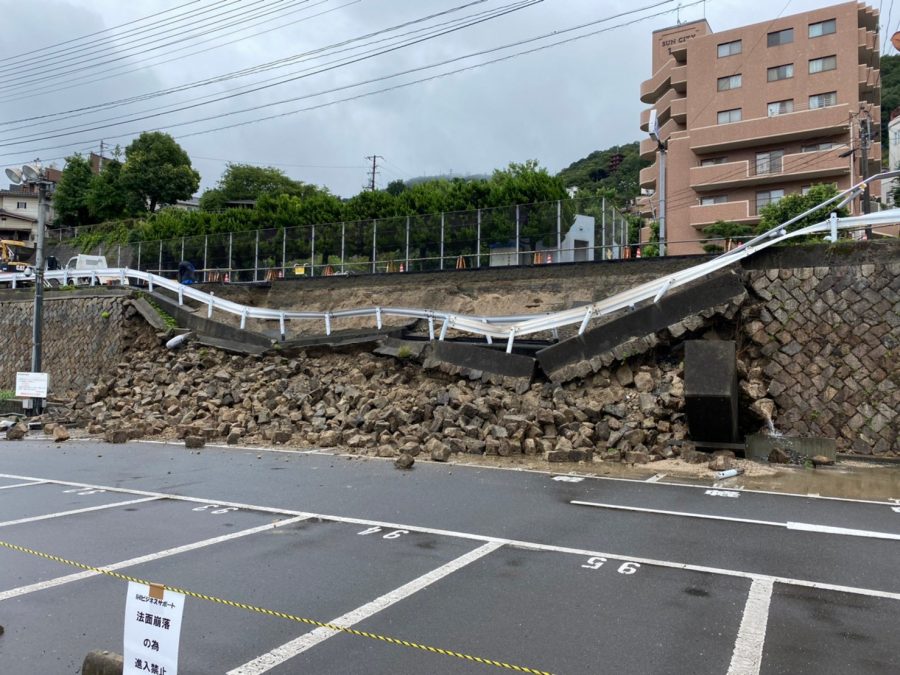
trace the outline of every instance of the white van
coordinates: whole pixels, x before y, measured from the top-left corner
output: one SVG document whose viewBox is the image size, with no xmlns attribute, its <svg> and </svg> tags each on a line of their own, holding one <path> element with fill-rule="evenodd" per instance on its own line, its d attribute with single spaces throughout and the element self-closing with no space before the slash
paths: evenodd
<svg viewBox="0 0 900 675">
<path fill-rule="evenodd" d="M 105 257 L 96 255 L 79 254 L 70 258 L 64 268 L 67 274 L 68 283 L 76 285 L 90 285 L 93 272 L 97 270 L 104 270 L 109 268 Z M 121 279 L 117 276 L 103 275 L 97 275 L 95 284 L 105 284 L 118 283 Z"/>
</svg>

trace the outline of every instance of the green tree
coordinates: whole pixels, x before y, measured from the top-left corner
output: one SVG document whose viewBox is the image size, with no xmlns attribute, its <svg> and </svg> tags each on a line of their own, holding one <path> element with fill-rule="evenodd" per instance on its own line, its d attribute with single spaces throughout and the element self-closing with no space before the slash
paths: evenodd
<svg viewBox="0 0 900 675">
<path fill-rule="evenodd" d="M 92 217 L 88 203 L 88 194 L 93 176 L 89 160 L 77 154 L 66 158 L 66 165 L 62 172 L 61 178 L 53 194 L 53 206 L 55 213 L 55 222 L 57 226 L 78 226 L 92 223 L 97 221 Z"/>
<path fill-rule="evenodd" d="M 199 208 L 204 211 L 221 211 L 225 209 L 228 201 L 223 191 L 217 188 L 213 188 L 205 191 L 201 196 L 199 200 Z"/>
<path fill-rule="evenodd" d="M 402 193 L 407 189 L 407 184 L 402 180 L 398 179 L 390 182 L 387 186 L 386 191 L 394 196 L 398 196 Z"/>
<path fill-rule="evenodd" d="M 303 196 L 318 189 L 313 186 L 308 186 L 287 176 L 279 169 L 272 167 L 263 167 L 245 164 L 229 163 L 217 187 L 228 201 L 237 200 L 254 200 L 264 195 L 271 195 L 284 194 L 296 196 Z"/>
<path fill-rule="evenodd" d="M 719 220 L 712 225 L 706 227 L 702 230 L 708 239 L 715 239 L 724 240 L 725 246 L 709 242 L 702 247 L 708 253 L 720 252 L 729 248 L 732 240 L 753 234 L 754 228 L 748 225 L 744 225 L 727 221 Z"/>
<path fill-rule="evenodd" d="M 190 198 L 199 186 L 200 178 L 199 173 L 192 168 L 189 156 L 175 141 L 170 135 L 160 132 L 144 132 L 125 149 L 126 160 L 121 173 L 121 184 L 128 191 L 139 197 L 146 210 L 152 213 L 161 205 L 173 203 L 178 200 Z"/>
<path fill-rule="evenodd" d="M 105 161 L 100 173 L 92 177 L 89 189 L 86 196 L 86 202 L 93 218 L 100 222 L 131 216 L 138 214 L 143 210 L 142 205 L 135 195 L 123 188 L 121 180 L 122 163 L 115 159 Z"/>
<path fill-rule="evenodd" d="M 628 144 L 613 146 L 604 150 L 598 150 L 572 163 L 558 174 L 565 187 L 578 187 L 580 196 L 606 196 L 608 201 L 620 207 L 624 206 L 626 202 L 639 194 L 639 174 L 641 169 L 651 164 L 648 160 L 642 160 L 639 155 L 639 143 L 636 141 Z"/>
<path fill-rule="evenodd" d="M 837 194 L 837 188 L 832 184 L 816 184 L 806 194 L 796 193 L 787 195 L 778 201 L 764 206 L 760 211 L 760 222 L 757 228 L 757 233 L 764 233 L 812 208 Z M 795 231 L 804 227 L 826 220 L 834 209 L 834 204 L 822 208 L 787 227 L 787 231 Z M 846 208 L 837 209 L 838 216 L 843 217 L 849 214 Z"/>
</svg>

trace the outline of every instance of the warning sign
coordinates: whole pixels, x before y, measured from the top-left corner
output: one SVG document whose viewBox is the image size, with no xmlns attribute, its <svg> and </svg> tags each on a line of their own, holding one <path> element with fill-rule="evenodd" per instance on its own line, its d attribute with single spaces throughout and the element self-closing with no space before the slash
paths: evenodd
<svg viewBox="0 0 900 675">
<path fill-rule="evenodd" d="M 154 675 L 177 675 L 179 645 L 184 601 L 186 596 L 157 586 L 129 582 L 125 613 L 124 636 L 124 662 L 123 675 L 137 675 L 143 673 Z"/>
</svg>

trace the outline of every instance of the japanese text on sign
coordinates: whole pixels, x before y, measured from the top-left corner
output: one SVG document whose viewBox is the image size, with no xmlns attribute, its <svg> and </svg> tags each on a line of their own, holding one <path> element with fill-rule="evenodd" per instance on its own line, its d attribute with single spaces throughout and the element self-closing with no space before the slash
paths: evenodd
<svg viewBox="0 0 900 675">
<path fill-rule="evenodd" d="M 159 587 L 151 587 L 129 581 L 125 614 L 123 675 L 135 675 L 148 672 L 152 675 L 177 675 L 178 656 L 183 608 L 185 596 Z"/>
</svg>

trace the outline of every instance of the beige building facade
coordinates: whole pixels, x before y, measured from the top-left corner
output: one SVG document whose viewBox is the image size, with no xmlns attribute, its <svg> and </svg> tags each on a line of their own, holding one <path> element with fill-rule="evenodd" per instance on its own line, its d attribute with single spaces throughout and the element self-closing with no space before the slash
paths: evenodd
<svg viewBox="0 0 900 675">
<path fill-rule="evenodd" d="M 759 211 L 764 205 L 792 193 L 801 192 L 818 183 L 833 183 L 843 190 L 858 180 L 862 172 L 860 130 L 870 129 L 868 176 L 881 171 L 879 39 L 877 10 L 855 1 L 717 33 L 703 20 L 653 32 L 653 76 L 641 84 L 640 101 L 651 106 L 641 114 L 640 128 L 647 132 L 652 110 L 656 111 L 660 141 L 666 145 L 666 231 L 668 255 L 702 253 L 703 228 L 721 220 L 751 225 L 759 223 Z M 659 146 L 649 137 L 641 143 L 641 157 L 655 162 L 640 173 L 640 187 L 648 195 L 638 202 L 644 217 L 659 218 Z"/>
</svg>

